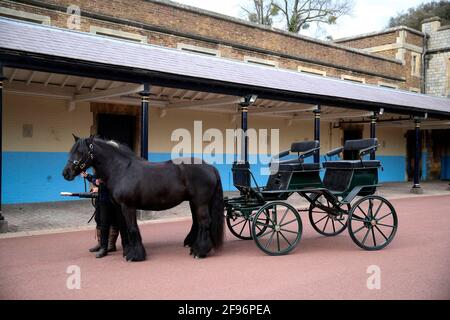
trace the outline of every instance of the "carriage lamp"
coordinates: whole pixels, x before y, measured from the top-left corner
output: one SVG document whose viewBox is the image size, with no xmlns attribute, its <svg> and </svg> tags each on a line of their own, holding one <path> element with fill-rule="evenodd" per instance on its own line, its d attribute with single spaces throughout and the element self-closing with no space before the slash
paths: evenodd
<svg viewBox="0 0 450 320">
<path fill-rule="evenodd" d="M 248 95 L 241 98 L 241 100 L 240 105 L 243 107 L 248 107 L 248 106 L 253 104 L 257 99 L 259 97 L 256 95 Z"/>
</svg>

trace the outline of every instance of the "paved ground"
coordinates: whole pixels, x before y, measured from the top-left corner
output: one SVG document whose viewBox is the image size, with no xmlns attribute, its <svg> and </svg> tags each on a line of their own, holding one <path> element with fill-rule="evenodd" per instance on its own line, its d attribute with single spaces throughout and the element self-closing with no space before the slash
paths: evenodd
<svg viewBox="0 0 450 320">
<path fill-rule="evenodd" d="M 204 260 L 193 260 L 181 244 L 189 228 L 189 221 L 141 225 L 145 247 L 149 254 L 149 260 L 139 263 L 126 263 L 119 252 L 99 261 L 86 251 L 93 242 L 91 230 L 56 234 L 0 239 L 0 299 L 234 299 L 446 299 L 450 299 L 450 196 L 431 196 L 416 198 L 400 199 L 393 201 L 399 215 L 399 231 L 393 243 L 381 252 L 366 252 L 355 246 L 346 232 L 334 238 L 324 238 L 315 233 L 304 218 L 304 236 L 298 248 L 288 256 L 270 257 L 258 250 L 253 242 L 236 240 L 229 233 L 222 252 Z M 70 290 L 65 286 L 69 275 L 65 272 L 70 265 L 79 266 L 81 271 L 81 290 Z M 381 271 L 381 290 L 371 290 L 367 289 L 367 268 L 372 265 L 379 266 Z"/>
<path fill-rule="evenodd" d="M 9 224 L 9 232 L 27 232 L 39 230 L 43 230 L 71 228 L 93 228 L 94 222 L 87 226 L 87 222 L 93 214 L 93 208 L 89 201 L 77 201 L 73 202 L 65 202 L 34 204 L 14 205 L 7 205 L 3 207 L 3 213 Z M 407 197 L 411 197 L 410 191 L 411 183 L 388 183 L 379 189 L 380 194 L 390 199 L 394 199 Z M 167 211 L 147 213 L 144 218 L 152 220 L 161 219 L 166 219 L 190 216 L 189 204 L 185 203 L 175 208 Z M 423 182 L 424 196 L 437 195 L 450 195 L 448 182 Z M 299 197 L 292 197 L 289 202 L 296 206 L 306 206 L 306 202 Z M 228 197 L 233 193 L 227 193 Z"/>
</svg>

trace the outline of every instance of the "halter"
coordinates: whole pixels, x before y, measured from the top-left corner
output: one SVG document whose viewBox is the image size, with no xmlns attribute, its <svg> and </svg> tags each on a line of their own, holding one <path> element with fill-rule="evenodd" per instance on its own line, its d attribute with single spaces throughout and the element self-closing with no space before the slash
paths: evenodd
<svg viewBox="0 0 450 320">
<path fill-rule="evenodd" d="M 77 169 L 84 170 L 87 166 L 89 161 L 92 161 L 94 158 L 93 150 L 94 148 L 93 143 L 89 144 L 89 148 L 88 155 L 87 159 L 83 160 L 68 160 L 68 162 L 72 164 L 74 169 L 77 170 Z"/>
</svg>

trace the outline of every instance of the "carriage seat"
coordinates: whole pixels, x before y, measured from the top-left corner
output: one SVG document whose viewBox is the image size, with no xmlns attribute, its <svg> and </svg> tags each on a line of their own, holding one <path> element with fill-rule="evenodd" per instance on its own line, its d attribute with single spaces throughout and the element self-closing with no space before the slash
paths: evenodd
<svg viewBox="0 0 450 320">
<path fill-rule="evenodd" d="M 381 167 L 381 162 L 378 160 L 368 160 L 362 159 L 362 157 L 372 152 L 377 150 L 378 143 L 376 138 L 367 139 L 351 140 L 346 141 L 344 146 L 333 150 L 327 153 L 326 156 L 329 157 L 340 154 L 344 151 L 359 151 L 359 155 L 362 160 L 347 160 L 327 161 L 322 164 L 324 168 L 346 169 L 369 168 L 377 168 Z"/>
<path fill-rule="evenodd" d="M 321 149 L 318 141 L 305 141 L 303 142 L 297 142 L 292 144 L 289 151 L 285 151 L 274 157 L 270 165 L 270 168 L 274 168 L 276 163 L 278 166 L 278 170 L 283 171 L 295 171 L 316 170 L 320 170 L 320 163 L 304 163 L 304 159 L 312 156 Z M 297 158 L 293 159 L 285 160 L 280 160 L 280 159 L 289 155 L 291 153 L 297 153 Z"/>
<path fill-rule="evenodd" d="M 326 168 L 349 169 L 364 168 L 376 168 L 381 167 L 381 162 L 378 160 L 341 160 L 339 161 L 328 161 L 323 163 L 323 167 Z"/>
</svg>

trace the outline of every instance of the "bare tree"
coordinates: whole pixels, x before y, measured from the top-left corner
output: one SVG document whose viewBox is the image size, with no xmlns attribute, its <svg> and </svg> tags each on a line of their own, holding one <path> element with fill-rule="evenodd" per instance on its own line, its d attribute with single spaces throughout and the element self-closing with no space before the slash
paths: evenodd
<svg viewBox="0 0 450 320">
<path fill-rule="evenodd" d="M 265 25 L 271 26 L 273 22 L 273 18 L 278 14 L 279 10 L 275 5 L 273 0 L 252 0 L 251 8 L 241 7 L 241 8 L 245 13 L 247 15 L 247 19 L 252 22 L 260 24 Z"/>
<path fill-rule="evenodd" d="M 286 29 L 292 32 L 299 33 L 301 29 L 305 29 L 309 28 L 310 24 L 316 22 L 316 23 L 335 24 L 339 17 L 349 14 L 353 8 L 353 4 L 352 0 L 275 0 L 274 5 L 281 13 L 286 23 Z"/>
</svg>

